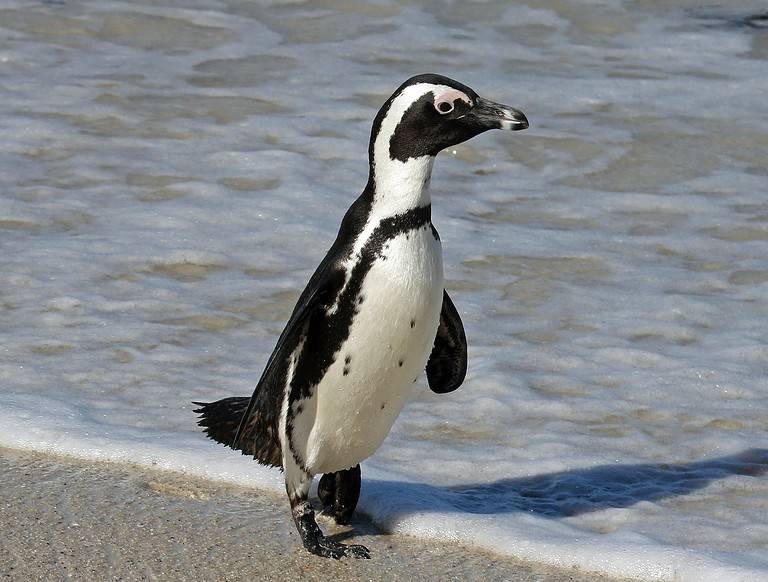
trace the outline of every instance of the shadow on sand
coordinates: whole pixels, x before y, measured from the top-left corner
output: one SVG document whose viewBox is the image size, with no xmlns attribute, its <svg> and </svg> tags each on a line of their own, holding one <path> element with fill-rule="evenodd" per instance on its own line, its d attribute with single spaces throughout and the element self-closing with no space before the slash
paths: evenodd
<svg viewBox="0 0 768 582">
<path fill-rule="evenodd" d="M 549 518 L 561 518 L 611 508 L 625 508 L 642 501 L 657 501 L 665 498 L 685 495 L 708 486 L 712 482 L 733 475 L 758 476 L 768 473 L 768 449 L 749 449 L 739 454 L 690 463 L 664 464 L 605 465 L 522 478 L 503 479 L 490 483 L 440 487 L 415 483 L 370 481 L 375 496 L 396 486 L 398 499 L 408 499 L 403 508 L 403 514 L 418 511 L 458 511 L 479 514 L 491 514 L 523 512 Z"/>
</svg>

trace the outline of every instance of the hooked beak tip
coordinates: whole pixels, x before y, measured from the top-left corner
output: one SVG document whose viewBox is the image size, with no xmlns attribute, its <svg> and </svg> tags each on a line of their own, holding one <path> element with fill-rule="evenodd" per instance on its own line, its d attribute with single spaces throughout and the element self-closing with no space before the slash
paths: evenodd
<svg viewBox="0 0 768 582">
<path fill-rule="evenodd" d="M 509 109 L 502 112 L 504 115 L 500 121 L 502 129 L 506 130 L 517 131 L 526 129 L 530 126 L 527 118 L 521 111 Z"/>
</svg>

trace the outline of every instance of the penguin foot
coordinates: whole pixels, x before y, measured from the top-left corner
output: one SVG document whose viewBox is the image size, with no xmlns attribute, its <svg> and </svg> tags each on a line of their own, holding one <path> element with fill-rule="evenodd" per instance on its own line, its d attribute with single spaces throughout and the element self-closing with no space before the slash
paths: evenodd
<svg viewBox="0 0 768 582">
<path fill-rule="evenodd" d="M 370 559 L 370 551 L 363 545 L 348 545 L 337 542 L 325 536 L 317 524 L 314 515 L 314 511 L 308 500 L 305 498 L 293 501 L 292 514 L 303 544 L 308 551 L 319 556 L 337 559 L 347 556 L 366 559 Z"/>
<path fill-rule="evenodd" d="M 359 499 L 361 483 L 361 472 L 359 464 L 353 468 L 323 475 L 318 486 L 318 495 L 324 507 L 323 514 L 333 517 L 338 525 L 348 525 Z"/>
<path fill-rule="evenodd" d="M 370 552 L 368 548 L 362 545 L 356 544 L 343 544 L 334 541 L 324 536 L 304 543 L 307 550 L 316 555 L 336 559 L 340 559 L 345 556 L 349 556 L 360 559 L 370 559 Z"/>
</svg>

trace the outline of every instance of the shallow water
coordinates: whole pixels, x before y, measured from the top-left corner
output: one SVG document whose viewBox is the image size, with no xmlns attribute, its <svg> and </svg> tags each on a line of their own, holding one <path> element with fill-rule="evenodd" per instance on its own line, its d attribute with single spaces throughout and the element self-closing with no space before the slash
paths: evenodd
<svg viewBox="0 0 768 582">
<path fill-rule="evenodd" d="M 453 76 L 488 97 L 523 109 L 532 123 L 525 133 L 483 135 L 438 157 L 433 180 L 434 221 L 442 236 L 448 284 L 470 340 L 470 369 L 463 389 L 441 397 L 422 389 L 379 452 L 364 464 L 363 510 L 390 530 L 466 540 L 521 557 L 648 579 L 753 580 L 768 576 L 768 344 L 764 325 L 768 311 L 768 98 L 768 31 L 764 3 L 609 1 L 598 4 L 574 1 L 361 3 L 345 0 L 307 3 L 193 2 L 7 2 L 0 9 L 0 188 L 0 317 L 4 339 L 0 352 L 0 444 L 132 460 L 280 488 L 280 476 L 206 442 L 195 426 L 190 401 L 249 394 L 300 290 L 334 236 L 340 217 L 366 181 L 366 148 L 371 119 L 384 99 L 409 75 L 431 71 Z"/>
</svg>

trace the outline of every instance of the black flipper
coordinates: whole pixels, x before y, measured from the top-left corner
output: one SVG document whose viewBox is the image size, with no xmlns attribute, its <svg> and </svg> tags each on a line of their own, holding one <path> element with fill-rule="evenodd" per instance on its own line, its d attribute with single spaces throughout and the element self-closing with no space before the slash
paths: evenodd
<svg viewBox="0 0 768 582">
<path fill-rule="evenodd" d="M 346 525 L 350 523 L 352 515 L 358 503 L 361 485 L 361 471 L 359 463 L 353 468 L 323 475 L 318 486 L 318 495 L 324 507 L 324 512 L 334 517 L 337 524 Z"/>
<path fill-rule="evenodd" d="M 255 454 L 256 460 L 277 466 L 282 463 L 272 456 L 271 452 L 281 450 L 279 427 L 280 416 L 286 387 L 285 382 L 290 356 L 305 336 L 308 325 L 313 315 L 337 290 L 343 283 L 344 273 L 333 268 L 334 262 L 330 254 L 313 275 L 301 296 L 272 353 L 251 398 L 240 419 L 239 424 L 229 445 L 234 449 L 241 450 L 250 444 L 241 444 L 245 436 L 255 436 L 263 442 Z"/>
<path fill-rule="evenodd" d="M 317 271 L 299 300 L 289 321 L 280 337 L 274 350 L 251 397 L 230 397 L 211 403 L 193 402 L 201 407 L 193 411 L 201 415 L 198 424 L 204 427 L 207 435 L 214 440 L 250 455 L 263 464 L 282 468 L 282 447 L 279 432 L 279 423 L 284 395 L 287 360 L 305 332 L 306 324 L 314 309 L 324 298 L 327 285 L 323 285 L 323 279 L 328 280 L 327 268 Z"/>
<path fill-rule="evenodd" d="M 446 393 L 456 390 L 462 383 L 466 375 L 467 363 L 467 346 L 466 337 L 460 317 L 448 294 L 444 291 L 439 325 L 431 354 L 427 363 L 426 370 L 429 387 L 434 393 Z"/>
</svg>

